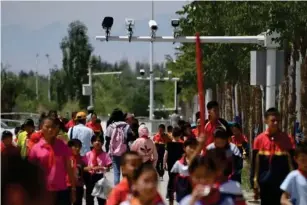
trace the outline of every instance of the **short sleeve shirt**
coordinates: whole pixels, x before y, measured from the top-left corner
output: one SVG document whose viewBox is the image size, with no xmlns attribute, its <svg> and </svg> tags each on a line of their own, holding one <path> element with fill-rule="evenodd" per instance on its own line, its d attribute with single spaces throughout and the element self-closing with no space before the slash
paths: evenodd
<svg viewBox="0 0 307 205">
<path fill-rule="evenodd" d="M 296 205 L 306 205 L 307 203 L 307 179 L 299 170 L 295 170 L 291 172 L 290 172 L 286 178 L 283 182 L 280 187 L 281 189 L 282 190 L 290 194 L 290 198 L 292 203 Z"/>
<path fill-rule="evenodd" d="M 108 153 L 104 152 L 100 153 L 97 157 L 97 161 L 99 167 L 100 166 L 106 167 L 112 164 L 112 161 Z M 93 166 L 93 163 L 92 165 L 94 155 L 93 151 L 89 151 L 91 152 L 86 153 L 86 155 L 83 159 L 86 165 L 89 166 Z"/>
<path fill-rule="evenodd" d="M 29 160 L 38 164 L 43 170 L 45 174 L 47 181 L 47 189 L 50 191 L 59 191 L 67 189 L 66 178 L 67 173 L 66 168 L 66 161 L 71 157 L 71 152 L 68 147 L 63 141 L 59 139 L 55 139 L 55 141 L 52 147 L 54 153 L 55 161 L 54 165 L 50 169 L 49 164 L 49 158 L 51 154 L 50 150 L 49 150 L 43 146 L 47 143 L 44 138 L 41 138 L 39 142 L 33 146 L 30 152 L 29 156 Z"/>
</svg>

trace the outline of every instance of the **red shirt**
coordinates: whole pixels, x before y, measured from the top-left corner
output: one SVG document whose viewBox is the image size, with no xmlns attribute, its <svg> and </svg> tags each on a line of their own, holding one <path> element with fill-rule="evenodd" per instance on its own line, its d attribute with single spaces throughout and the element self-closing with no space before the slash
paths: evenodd
<svg viewBox="0 0 307 205">
<path fill-rule="evenodd" d="M 155 143 L 164 144 L 169 143 L 167 142 L 171 142 L 171 140 L 168 136 L 167 134 L 160 135 L 162 134 L 158 133 L 154 136 L 153 140 Z"/>
<path fill-rule="evenodd" d="M 101 124 L 97 123 L 93 123 L 91 120 L 90 122 L 86 123 L 86 126 L 91 129 L 95 132 L 101 132 L 102 130 Z"/>
<path fill-rule="evenodd" d="M 283 153 L 294 149 L 295 149 L 295 143 L 293 139 L 287 134 L 283 132 L 280 132 L 274 136 L 270 137 L 269 134 L 268 130 L 267 130 L 256 137 L 253 144 L 253 148 L 254 150 L 258 150 L 260 154 L 267 155 L 285 154 Z"/>
<path fill-rule="evenodd" d="M 127 198 L 127 197 L 131 192 L 130 186 L 127 178 L 126 177 L 122 179 L 119 184 L 116 185 L 112 190 L 108 197 L 108 199 L 106 205 L 118 205 L 122 202 L 128 199 Z M 158 192 L 156 197 L 154 201 L 157 202 L 164 201 Z"/>
<path fill-rule="evenodd" d="M 245 141 L 247 144 L 248 140 L 245 135 L 241 134 L 240 136 L 232 136 L 231 138 L 231 142 L 235 144 L 237 146 L 242 146 L 242 145 Z"/>
<path fill-rule="evenodd" d="M 74 120 L 70 119 L 72 120 L 68 120 L 70 121 L 64 126 L 68 129 L 67 130 L 72 127 L 76 125 L 75 124 Z"/>
<path fill-rule="evenodd" d="M 192 133 L 196 136 L 194 137 L 198 137 L 199 132 L 198 129 L 199 128 L 196 128 L 192 130 Z"/>
<path fill-rule="evenodd" d="M 14 156 L 20 156 L 20 149 L 19 149 L 15 146 L 13 145 L 9 146 L 5 146 L 3 142 L 1 142 L 1 155 Z"/>
</svg>

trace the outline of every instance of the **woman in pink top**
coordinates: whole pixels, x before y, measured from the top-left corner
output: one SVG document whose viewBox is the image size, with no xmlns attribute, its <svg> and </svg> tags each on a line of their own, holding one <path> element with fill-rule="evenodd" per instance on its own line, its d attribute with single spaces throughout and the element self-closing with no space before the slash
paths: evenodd
<svg viewBox="0 0 307 205">
<path fill-rule="evenodd" d="M 104 177 L 104 173 L 109 170 L 110 166 L 112 165 L 112 161 L 108 154 L 102 150 L 103 143 L 104 143 L 102 135 L 95 135 L 91 137 L 91 142 L 93 146 L 93 149 L 84 156 L 84 162 L 86 163 L 86 167 L 83 169 L 85 170 L 84 177 L 86 188 L 86 205 L 94 205 L 94 198 L 91 194 L 97 181 L 98 181 Z M 105 199 L 97 198 L 98 204 L 101 205 L 105 205 L 106 201 Z"/>
<path fill-rule="evenodd" d="M 69 205 L 75 202 L 76 195 L 75 194 L 75 178 L 72 169 L 70 165 L 70 159 L 71 153 L 67 145 L 61 140 L 56 138 L 58 134 L 57 131 L 59 126 L 53 118 L 45 118 L 42 124 L 42 137 L 39 142 L 34 145 L 30 152 L 29 156 L 29 160 L 39 165 L 43 169 L 46 179 L 47 186 L 47 190 L 50 191 L 54 198 L 53 205 Z M 72 192 L 70 193 L 67 187 L 66 180 L 66 175 L 68 174 L 72 188 Z"/>
<path fill-rule="evenodd" d="M 138 130 L 139 136 L 139 138 L 133 143 L 131 147 L 131 151 L 134 151 L 138 153 L 142 158 L 143 163 L 150 163 L 154 166 L 156 166 L 158 156 L 155 144 L 154 143 L 149 137 L 149 133 L 148 129 L 145 125 L 141 125 Z"/>
</svg>

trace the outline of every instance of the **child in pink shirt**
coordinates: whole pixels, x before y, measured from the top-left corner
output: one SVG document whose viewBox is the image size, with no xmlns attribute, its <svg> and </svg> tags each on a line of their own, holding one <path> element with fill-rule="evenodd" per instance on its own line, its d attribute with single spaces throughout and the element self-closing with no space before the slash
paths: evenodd
<svg viewBox="0 0 307 205">
<path fill-rule="evenodd" d="M 156 166 L 158 156 L 155 144 L 154 143 L 149 137 L 149 133 L 148 129 L 145 125 L 141 125 L 138 130 L 139 136 L 139 138 L 133 143 L 131 147 L 131 151 L 134 151 L 138 153 L 142 158 L 143 163 L 150 163 L 154 166 Z"/>
<path fill-rule="evenodd" d="M 112 161 L 108 154 L 102 150 L 103 142 L 104 144 L 103 136 L 101 135 L 95 135 L 91 137 L 91 142 L 93 146 L 93 149 L 84 156 L 84 161 L 86 164 L 84 176 L 84 179 L 86 187 L 86 204 L 89 205 L 94 205 L 94 198 L 91 194 L 97 181 L 98 181 L 104 177 L 104 173 L 109 170 L 110 166 L 112 165 Z M 105 205 L 106 201 L 105 199 L 99 198 L 97 197 L 98 204 L 101 205 Z"/>
<path fill-rule="evenodd" d="M 67 145 L 61 140 L 56 137 L 58 133 L 58 128 L 59 126 L 54 119 L 50 118 L 46 118 L 43 122 L 42 127 L 42 137 L 39 142 L 34 145 L 30 152 L 29 157 L 29 161 L 36 163 L 43 169 L 46 179 L 47 186 L 47 190 L 51 192 L 54 197 L 53 205 L 69 205 L 75 202 L 76 197 L 75 192 L 76 187 L 75 184 L 75 179 L 73 171 L 70 165 L 70 159 L 71 153 Z M 66 175 L 68 174 L 70 181 L 72 189 L 72 193 L 69 192 L 66 182 Z M 70 196 L 72 197 L 70 200 Z"/>
</svg>

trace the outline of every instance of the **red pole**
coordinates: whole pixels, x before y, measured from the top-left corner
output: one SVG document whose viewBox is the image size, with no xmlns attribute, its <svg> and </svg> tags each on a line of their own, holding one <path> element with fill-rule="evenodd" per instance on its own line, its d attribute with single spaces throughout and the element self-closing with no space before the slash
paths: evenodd
<svg viewBox="0 0 307 205">
<path fill-rule="evenodd" d="M 197 72 L 197 76 L 198 94 L 198 98 L 200 109 L 200 116 L 201 130 L 204 134 L 205 118 L 205 99 L 204 95 L 203 78 L 202 59 L 201 50 L 200 33 L 196 33 L 196 58 Z"/>
</svg>

